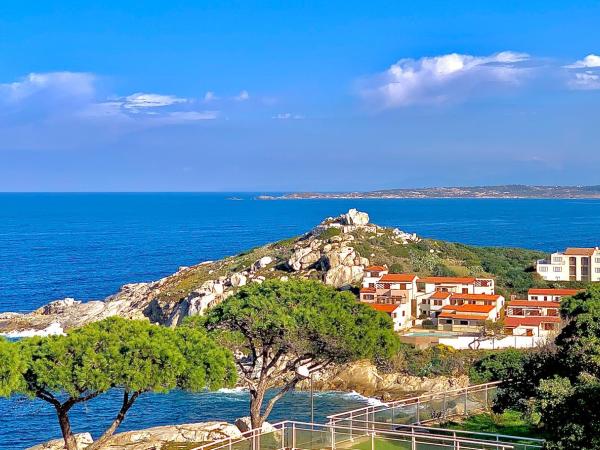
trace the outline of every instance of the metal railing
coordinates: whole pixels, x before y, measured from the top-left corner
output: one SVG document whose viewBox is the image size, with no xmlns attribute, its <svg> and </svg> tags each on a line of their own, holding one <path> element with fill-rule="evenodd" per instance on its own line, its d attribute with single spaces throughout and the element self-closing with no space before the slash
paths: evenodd
<svg viewBox="0 0 600 450">
<path fill-rule="evenodd" d="M 468 415 L 488 408 L 493 402 L 499 382 L 491 382 L 447 391 L 425 394 L 396 401 L 361 408 L 328 416 L 329 424 L 335 424 L 342 420 L 350 426 L 354 426 L 354 421 L 365 424 L 372 423 L 371 428 L 375 429 L 377 424 L 388 424 L 407 425 L 425 423 L 433 421 L 442 421 L 454 416 Z"/>
<path fill-rule="evenodd" d="M 340 449 L 373 450 L 394 448 L 417 450 L 528 450 L 541 449 L 544 441 L 532 439 L 483 433 L 472 433 L 468 435 L 458 430 L 450 430 L 413 426 L 405 426 L 401 429 L 386 430 L 374 430 L 370 428 L 342 425 L 327 425 L 289 421 L 285 421 L 274 425 L 268 429 L 247 431 L 240 437 L 232 437 L 200 446 L 192 450 L 266 450 L 299 449 L 303 450 Z"/>
</svg>

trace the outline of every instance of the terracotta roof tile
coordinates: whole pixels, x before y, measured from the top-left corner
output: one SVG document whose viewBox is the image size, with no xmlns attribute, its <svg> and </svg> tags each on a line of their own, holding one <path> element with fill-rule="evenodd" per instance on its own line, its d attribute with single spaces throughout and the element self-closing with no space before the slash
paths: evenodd
<svg viewBox="0 0 600 450">
<path fill-rule="evenodd" d="M 379 281 L 380 282 L 404 282 L 409 283 L 414 281 L 417 277 L 415 274 L 404 274 L 388 273 L 390 274 L 383 275 Z"/>
<path fill-rule="evenodd" d="M 576 289 L 539 289 L 533 288 L 528 290 L 528 295 L 546 295 L 567 296 L 571 296 L 576 294 L 582 290 Z"/>
<path fill-rule="evenodd" d="M 564 253 L 565 255 L 578 256 L 593 256 L 594 254 L 597 250 L 596 248 L 567 248 Z"/>
<path fill-rule="evenodd" d="M 381 304 L 373 303 L 368 305 L 375 309 L 377 309 L 376 310 L 388 313 L 391 313 L 397 309 L 400 305 L 398 304 Z"/>
<path fill-rule="evenodd" d="M 522 325 L 535 326 L 539 326 L 543 323 L 560 323 L 560 318 L 555 316 L 536 316 L 520 317 L 508 316 L 510 317 L 505 317 L 504 322 L 505 327 L 509 328 L 513 328 Z"/>
<path fill-rule="evenodd" d="M 477 279 L 473 277 L 425 277 L 419 279 L 419 282 L 432 283 L 444 283 L 465 284 L 473 284 Z"/>
<path fill-rule="evenodd" d="M 494 305 L 479 305 L 465 304 L 463 305 L 448 305 L 441 307 L 445 311 L 470 312 L 475 313 L 488 313 L 495 309 Z"/>
<path fill-rule="evenodd" d="M 451 297 L 453 299 L 477 300 L 493 300 L 497 301 L 500 297 L 500 295 L 480 294 L 471 294 L 453 293 Z"/>
<path fill-rule="evenodd" d="M 509 301 L 508 307 L 537 307 L 556 308 L 560 308 L 560 302 L 546 301 L 532 301 L 524 299 L 525 300 L 518 299 Z"/>
</svg>

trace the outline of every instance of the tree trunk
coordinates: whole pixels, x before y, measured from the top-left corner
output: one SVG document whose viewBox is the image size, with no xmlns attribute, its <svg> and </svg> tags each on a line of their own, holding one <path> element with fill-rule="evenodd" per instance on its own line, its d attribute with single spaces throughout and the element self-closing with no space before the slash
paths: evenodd
<svg viewBox="0 0 600 450">
<path fill-rule="evenodd" d="M 86 450 L 95 450 L 101 448 L 108 439 L 113 435 L 124 419 L 127 412 L 130 409 L 134 402 L 141 393 L 142 392 L 136 391 L 130 397 L 128 392 L 124 392 L 122 406 L 120 410 L 110 426 L 98 439 L 93 442 L 90 446 L 86 447 Z"/>
<path fill-rule="evenodd" d="M 60 427 L 65 444 L 65 448 L 68 450 L 78 450 L 77 444 L 74 435 L 73 435 L 67 411 L 57 409 L 57 413 Z"/>
<path fill-rule="evenodd" d="M 261 428 L 264 422 L 265 418 L 261 414 L 261 409 L 266 389 L 260 386 L 255 390 L 251 391 L 250 408 L 250 412 L 251 426 L 253 429 L 257 428 Z"/>
</svg>

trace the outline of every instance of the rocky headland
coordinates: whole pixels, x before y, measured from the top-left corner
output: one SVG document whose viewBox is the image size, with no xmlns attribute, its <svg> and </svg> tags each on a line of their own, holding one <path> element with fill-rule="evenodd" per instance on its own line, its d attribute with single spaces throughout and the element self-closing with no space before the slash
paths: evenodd
<svg viewBox="0 0 600 450">
<path fill-rule="evenodd" d="M 216 261 L 207 261 L 191 267 L 182 267 L 174 274 L 153 282 L 126 284 L 116 293 L 101 301 L 91 301 L 85 302 L 69 298 L 54 301 L 28 314 L 0 313 L 0 333 L 10 336 L 21 336 L 33 334 L 51 334 L 114 316 L 136 319 L 146 318 L 152 322 L 170 326 L 179 325 L 185 317 L 203 314 L 206 309 L 230 296 L 240 287 L 250 283 L 260 283 L 269 278 L 287 279 L 291 277 L 314 278 L 336 287 L 348 289 L 360 282 L 365 267 L 369 265 L 371 255 L 357 249 L 355 243 L 363 240 L 365 236 L 376 236 L 386 234 L 394 245 L 401 246 L 420 241 L 416 235 L 405 233 L 399 230 L 380 227 L 370 223 L 368 214 L 353 209 L 335 218 L 328 218 L 312 230 L 302 236 L 266 245 L 241 254 Z"/>
</svg>

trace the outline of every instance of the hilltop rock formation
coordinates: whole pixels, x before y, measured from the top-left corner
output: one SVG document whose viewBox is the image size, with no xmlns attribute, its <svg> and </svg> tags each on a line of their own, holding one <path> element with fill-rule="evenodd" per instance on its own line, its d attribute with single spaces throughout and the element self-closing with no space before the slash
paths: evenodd
<svg viewBox="0 0 600 450">
<path fill-rule="evenodd" d="M 380 227 L 370 223 L 368 214 L 351 208 L 347 213 L 334 218 L 328 218 L 303 236 L 267 245 L 242 254 L 217 261 L 207 261 L 191 267 L 181 267 L 176 273 L 153 282 L 126 284 L 116 293 L 101 301 L 82 302 L 71 298 L 54 301 L 28 314 L 0 313 L 0 333 L 11 333 L 15 336 L 50 330 L 66 330 L 112 316 L 118 316 L 134 319 L 147 319 L 152 322 L 171 326 L 179 324 L 185 317 L 204 314 L 207 308 L 222 301 L 244 285 L 255 282 L 260 283 L 268 279 L 311 278 L 339 288 L 348 288 L 360 282 L 365 268 L 370 262 L 371 255 L 362 254 L 355 245 L 384 234 L 394 246 L 419 241 L 415 235 Z"/>
</svg>

